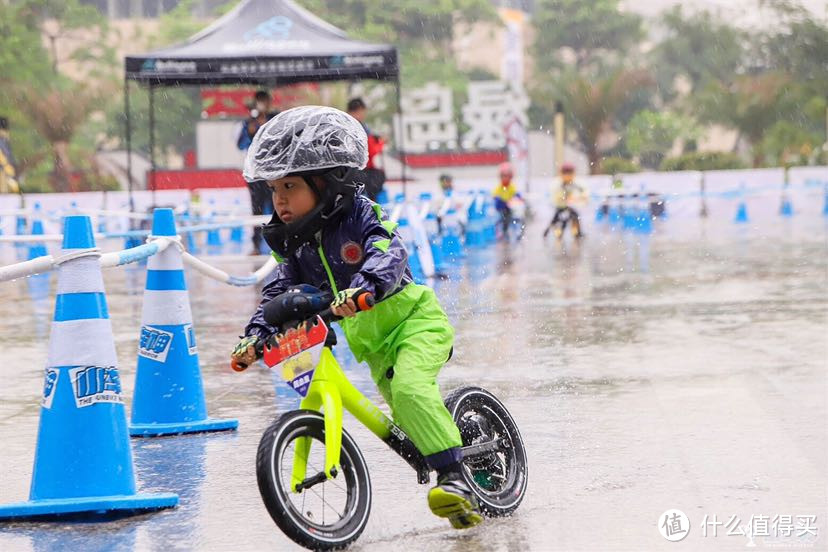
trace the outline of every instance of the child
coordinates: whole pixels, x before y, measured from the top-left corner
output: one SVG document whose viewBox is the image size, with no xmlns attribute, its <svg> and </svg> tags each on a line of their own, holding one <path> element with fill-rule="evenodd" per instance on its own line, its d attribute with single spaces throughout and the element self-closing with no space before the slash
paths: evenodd
<svg viewBox="0 0 828 552">
<path fill-rule="evenodd" d="M 555 228 L 556 237 L 561 239 L 563 230 L 555 227 L 564 212 L 568 211 L 571 219 L 571 223 L 576 232 L 575 237 L 580 238 L 584 237 L 580 227 L 580 221 L 578 212 L 574 209 L 573 204 L 577 202 L 585 199 L 585 192 L 583 188 L 574 182 L 575 168 L 573 164 L 565 161 L 560 168 L 560 178 L 553 183 L 552 195 L 555 205 L 555 211 L 552 219 L 542 235 L 546 238 L 551 229 Z"/>
<path fill-rule="evenodd" d="M 508 236 L 509 226 L 511 222 L 511 210 L 508 203 L 515 197 L 521 198 L 512 180 L 514 173 L 511 163 L 505 162 L 499 166 L 499 171 L 500 182 L 494 189 L 492 193 L 496 209 L 500 215 L 504 236 Z"/>
<path fill-rule="evenodd" d="M 482 521 L 476 500 L 461 475 L 460 433 L 444 405 L 436 383 L 437 373 L 450 356 L 454 331 L 431 289 L 413 282 L 404 246 L 392 222 L 382 219 L 382 209 L 359 193 L 361 185 L 353 176 L 367 164 L 367 142 L 364 128 L 352 116 L 330 107 L 306 106 L 284 111 L 263 126 L 254 139 L 245 162 L 244 176 L 247 181 L 266 180 L 273 193 L 275 212 L 271 222 L 264 226 L 263 235 L 279 263 L 273 281 L 264 287 L 262 301 L 245 330 L 245 336 L 231 353 L 234 360 L 248 365 L 256 360 L 255 345 L 277 331 L 263 319 L 263 307 L 267 302 L 293 285 L 306 284 L 334 291 L 333 313 L 344 318 L 340 322 L 355 358 L 370 365 L 372 377 L 399 424 L 438 473 L 438 483 L 428 494 L 429 507 L 436 515 L 447 518 L 455 528 L 471 527 Z M 377 301 L 373 309 L 358 315 L 351 297 L 360 287 L 371 292 Z"/>
</svg>

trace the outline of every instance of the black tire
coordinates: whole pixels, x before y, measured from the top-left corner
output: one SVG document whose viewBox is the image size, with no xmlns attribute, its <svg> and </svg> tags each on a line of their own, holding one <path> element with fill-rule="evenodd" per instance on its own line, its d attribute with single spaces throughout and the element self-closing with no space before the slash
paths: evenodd
<svg viewBox="0 0 828 552">
<path fill-rule="evenodd" d="M 313 439 L 308 464 L 307 477 L 313 476 L 324 469 L 324 462 L 314 462 L 320 452 L 324 460 L 324 418 L 319 412 L 307 410 L 297 410 L 281 415 L 264 433 L 259 444 L 256 463 L 258 485 L 264 504 L 273 520 L 286 535 L 298 544 L 313 550 L 330 550 L 343 548 L 357 539 L 367 524 L 371 505 L 371 482 L 364 458 L 350 435 L 343 430 L 340 462 L 341 470 L 333 480 L 325 481 L 299 493 L 293 493 L 290 488 L 291 472 L 293 464 L 295 438 L 308 436 Z M 324 492 L 327 487 L 335 493 L 342 496 L 344 516 L 331 507 L 341 517 L 325 524 L 325 506 L 331 505 L 326 501 Z M 315 502 L 319 500 L 321 493 L 322 523 L 318 523 L 309 512 L 305 512 L 305 499 L 309 497 Z M 290 497 L 300 497 L 302 506 L 297 506 Z"/>
<path fill-rule="evenodd" d="M 445 399 L 445 404 L 459 428 L 464 446 L 490 441 L 492 438 L 505 439 L 509 444 L 508 448 L 482 458 L 464 460 L 462 475 L 476 496 L 483 514 L 494 517 L 510 515 L 520 504 L 525 496 L 528 480 L 528 467 L 525 447 L 517 426 L 507 409 L 494 395 L 479 387 L 462 387 L 451 392 Z"/>
</svg>

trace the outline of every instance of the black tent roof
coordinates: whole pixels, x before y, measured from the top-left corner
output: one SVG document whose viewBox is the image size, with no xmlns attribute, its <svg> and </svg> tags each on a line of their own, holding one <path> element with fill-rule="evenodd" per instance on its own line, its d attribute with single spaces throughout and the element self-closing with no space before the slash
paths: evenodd
<svg viewBox="0 0 828 552">
<path fill-rule="evenodd" d="M 242 83 L 265 84 L 364 79 L 391 80 L 398 77 L 397 50 L 391 45 L 366 43 L 348 39 L 345 32 L 327 23 L 289 0 L 244 0 L 236 8 L 184 43 L 146 54 L 125 57 L 126 78 L 151 85 L 197 85 Z"/>
</svg>

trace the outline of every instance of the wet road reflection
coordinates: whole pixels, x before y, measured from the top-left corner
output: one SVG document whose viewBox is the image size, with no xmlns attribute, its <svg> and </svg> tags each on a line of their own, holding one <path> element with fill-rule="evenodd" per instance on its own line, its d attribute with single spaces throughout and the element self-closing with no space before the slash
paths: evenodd
<svg viewBox="0 0 828 552">
<path fill-rule="evenodd" d="M 353 550 L 536 550 L 657 549 L 670 546 L 655 527 L 661 512 L 678 507 L 690 517 L 692 531 L 685 542 L 692 548 L 742 549 L 748 540 L 735 536 L 703 537 L 699 527 L 704 515 L 739 516 L 744 525 L 752 514 L 816 514 L 822 544 L 828 531 L 826 390 L 828 386 L 828 266 L 824 225 L 793 229 L 781 225 L 739 234 L 711 223 L 679 235 L 638 236 L 594 228 L 581 245 L 564 250 L 540 238 L 540 228 L 530 228 L 524 243 L 473 251 L 441 281 L 434 284 L 456 328 L 455 356 L 440 377 L 444 391 L 468 383 L 485 386 L 503 400 L 521 427 L 530 457 L 529 493 L 516 515 L 461 534 L 430 514 L 414 473 L 354 420 L 345 423 L 364 453 L 372 475 L 374 501 L 370 523 Z M 187 273 L 209 414 L 241 420 L 236 433 L 133 440 L 137 479 L 142 491 L 174 491 L 182 497 L 178 509 L 98 524 L 13 524 L 0 527 L 0 550 L 288 550 L 297 549 L 273 524 L 259 499 L 254 464 L 260 434 L 279 412 L 297 407 L 298 397 L 261 365 L 237 375 L 227 368 L 226 355 L 258 301 L 256 290 L 233 288 Z M 55 278 L 0 285 L 0 378 L 1 502 L 21 501 L 28 495 Z M 126 398 L 132 397 L 144 275 L 142 268 L 108 270 L 104 275 Z M 359 390 L 379 402 L 368 373 L 340 347 L 336 354 Z M 224 268 L 239 274 L 254 267 L 249 260 Z"/>
</svg>

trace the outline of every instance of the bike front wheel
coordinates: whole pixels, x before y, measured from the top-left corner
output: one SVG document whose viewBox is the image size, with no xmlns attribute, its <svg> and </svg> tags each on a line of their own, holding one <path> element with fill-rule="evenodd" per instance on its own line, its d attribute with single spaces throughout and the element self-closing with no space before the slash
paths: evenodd
<svg viewBox="0 0 828 552">
<path fill-rule="evenodd" d="M 527 457 L 523 441 L 515 421 L 505 407 L 493 394 L 479 387 L 463 387 L 455 390 L 446 397 L 445 403 L 460 431 L 464 447 L 496 441 L 500 445 L 496 451 L 483 455 L 463 459 L 463 477 L 476 496 L 483 514 L 494 517 L 509 515 L 519 506 L 525 495 L 528 479 Z"/>
<path fill-rule="evenodd" d="M 366 463 L 360 451 L 349 434 L 343 430 L 340 457 L 340 468 L 335 478 L 324 480 L 298 492 L 293 492 L 292 479 L 294 458 L 297 451 L 307 450 L 307 479 L 325 470 L 325 457 L 324 418 L 320 413 L 308 410 L 298 410 L 281 415 L 264 433 L 259 444 L 256 463 L 258 486 L 265 505 L 273 520 L 286 535 L 298 544 L 313 550 L 330 550 L 342 548 L 357 539 L 366 526 L 371 506 L 371 483 Z"/>
</svg>

